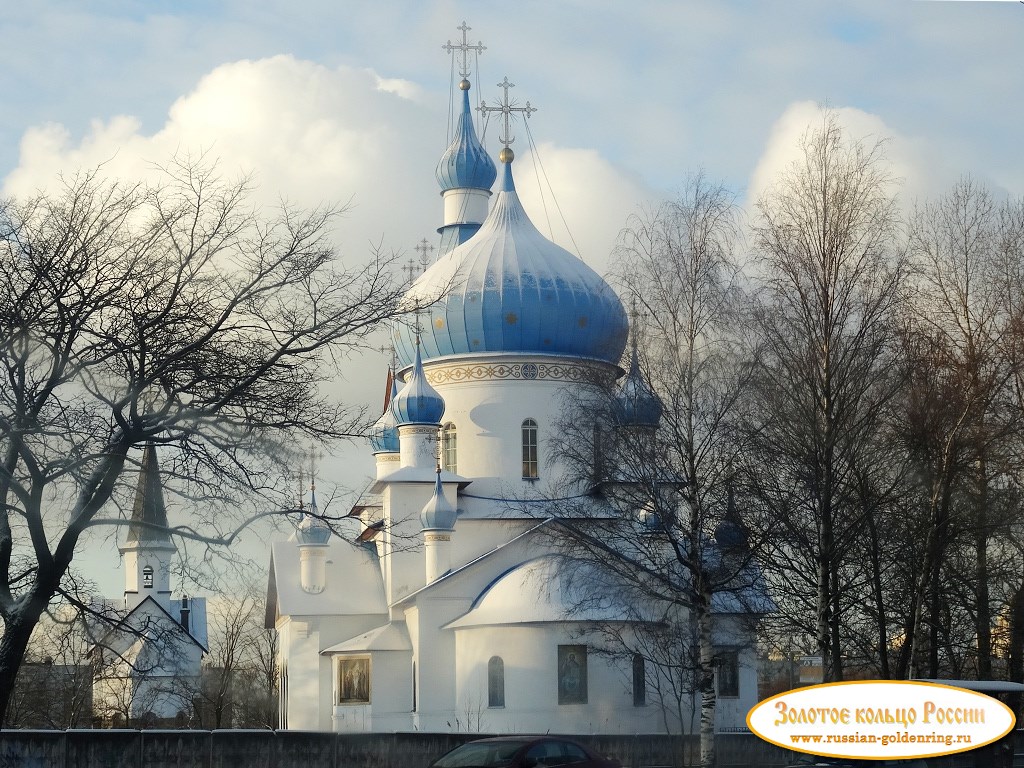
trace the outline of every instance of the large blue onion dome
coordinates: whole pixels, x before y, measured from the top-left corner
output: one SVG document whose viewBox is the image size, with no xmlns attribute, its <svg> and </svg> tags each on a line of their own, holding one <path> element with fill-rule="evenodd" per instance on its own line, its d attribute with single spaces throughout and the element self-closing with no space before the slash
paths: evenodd
<svg viewBox="0 0 1024 768">
<path fill-rule="evenodd" d="M 383 414 L 372 427 L 369 438 L 374 453 L 396 453 L 400 451 L 400 444 L 397 426 L 397 420 L 391 406 L 397 395 L 397 379 L 389 369 L 390 388 Z"/>
<path fill-rule="evenodd" d="M 428 383 L 423 368 L 418 341 L 415 348 L 415 359 L 413 367 L 406 384 L 393 398 L 391 408 L 397 424 L 439 424 L 445 410 L 444 398 Z"/>
<path fill-rule="evenodd" d="M 298 526 L 297 539 L 301 545 L 326 545 L 332 534 L 330 527 L 318 516 L 318 510 L 315 495 L 315 489 L 311 492 L 310 514 L 303 514 Z"/>
<path fill-rule="evenodd" d="M 458 510 L 447 499 L 442 486 L 440 470 L 437 471 L 433 495 L 421 511 L 420 519 L 423 530 L 454 530 Z"/>
<path fill-rule="evenodd" d="M 515 190 L 509 162 L 505 163 L 500 188 L 487 217 L 477 234 L 442 257 L 416 280 L 405 296 L 405 305 L 424 307 L 430 322 L 421 334 L 424 357 L 430 359 L 448 355 L 484 353 L 536 353 L 597 359 L 616 365 L 625 346 L 628 326 L 625 310 L 612 288 L 579 258 L 545 238 L 530 221 Z M 413 330 L 400 326 L 395 333 L 396 352 L 403 366 L 411 363 L 416 349 Z"/>
<path fill-rule="evenodd" d="M 634 426 L 657 427 L 663 413 L 663 406 L 658 397 L 649 386 L 640 371 L 636 347 L 632 351 L 630 366 L 627 375 L 621 383 L 614 399 L 614 413 L 617 423 L 622 426 Z"/>
<path fill-rule="evenodd" d="M 464 78 L 459 84 L 462 95 L 462 109 L 458 119 L 453 140 L 440 160 L 436 170 L 436 177 L 443 191 L 462 188 L 473 188 L 490 190 L 496 179 L 497 171 L 493 161 L 477 137 L 473 124 L 469 98 L 470 82 Z"/>
</svg>

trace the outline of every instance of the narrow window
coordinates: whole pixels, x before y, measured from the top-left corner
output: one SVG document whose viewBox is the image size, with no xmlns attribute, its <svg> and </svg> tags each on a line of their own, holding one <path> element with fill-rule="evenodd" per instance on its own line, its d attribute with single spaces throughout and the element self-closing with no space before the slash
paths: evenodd
<svg viewBox="0 0 1024 768">
<path fill-rule="evenodd" d="M 719 697 L 739 697 L 738 654 L 737 650 L 722 650 L 717 653 L 717 692 Z"/>
<path fill-rule="evenodd" d="M 279 727 L 283 729 L 288 729 L 288 669 L 286 661 L 280 668 L 279 693 L 280 698 L 279 703 Z"/>
<path fill-rule="evenodd" d="M 557 659 L 558 704 L 586 704 L 588 700 L 587 681 L 587 645 L 559 645 Z"/>
<path fill-rule="evenodd" d="M 527 479 L 535 479 L 539 478 L 538 453 L 538 426 L 536 421 L 532 419 L 526 419 L 522 424 L 522 478 Z"/>
<path fill-rule="evenodd" d="M 489 658 L 488 667 L 488 707 L 505 707 L 504 682 L 504 669 L 503 658 L 496 656 Z"/>
<path fill-rule="evenodd" d="M 417 709 L 417 691 L 416 668 L 416 664 L 415 660 L 412 664 L 412 710 L 414 713 Z"/>
<path fill-rule="evenodd" d="M 153 578 L 154 572 L 152 566 L 145 566 L 142 573 L 143 575 L 143 587 L 148 589 L 153 587 Z"/>
<path fill-rule="evenodd" d="M 646 705 L 646 686 L 645 663 L 643 656 L 640 654 L 634 654 L 632 664 L 633 704 L 636 707 L 641 707 Z"/>
<path fill-rule="evenodd" d="M 455 424 L 448 422 L 442 429 L 442 448 L 443 468 L 452 473 L 457 473 L 457 433 Z"/>
</svg>

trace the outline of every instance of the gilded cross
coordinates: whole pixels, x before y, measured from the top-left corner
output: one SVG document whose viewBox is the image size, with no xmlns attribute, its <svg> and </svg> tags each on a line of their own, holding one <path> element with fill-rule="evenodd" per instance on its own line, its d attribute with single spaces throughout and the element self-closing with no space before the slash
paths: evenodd
<svg viewBox="0 0 1024 768">
<path fill-rule="evenodd" d="M 442 48 L 453 55 L 458 52 L 461 58 L 460 76 L 465 79 L 469 77 L 470 72 L 468 64 L 468 53 L 472 51 L 478 54 L 487 49 L 479 42 L 474 45 L 468 43 L 467 36 L 467 32 L 471 29 L 464 20 L 458 28 L 462 33 L 462 42 L 459 44 L 453 44 L 450 39 Z"/>
</svg>

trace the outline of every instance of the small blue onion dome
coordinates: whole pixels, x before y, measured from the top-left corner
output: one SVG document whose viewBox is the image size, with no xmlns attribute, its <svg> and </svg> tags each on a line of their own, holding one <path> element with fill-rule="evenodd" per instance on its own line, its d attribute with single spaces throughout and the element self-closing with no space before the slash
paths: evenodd
<svg viewBox="0 0 1024 768">
<path fill-rule="evenodd" d="M 544 237 L 529 219 L 516 192 L 509 162 L 504 162 L 501 181 L 488 216 L 475 235 L 440 258 L 415 281 L 404 297 L 405 306 L 425 306 L 430 318 L 420 337 L 425 359 L 464 354 L 493 353 L 543 354 L 595 359 L 617 365 L 625 346 L 628 326 L 625 310 L 612 288 L 582 260 Z M 396 353 L 402 365 L 410 365 L 414 354 L 415 337 L 411 330 L 400 325 L 395 332 Z"/>
<path fill-rule="evenodd" d="M 446 499 L 441 481 L 440 471 L 437 472 L 433 495 L 421 511 L 420 518 L 423 530 L 454 530 L 458 510 Z"/>
<path fill-rule="evenodd" d="M 615 396 L 614 409 L 616 420 L 621 426 L 636 426 L 657 427 L 663 412 L 663 407 L 658 397 L 647 384 L 640 371 L 637 350 L 633 348 L 629 370 L 618 391 Z"/>
<path fill-rule="evenodd" d="M 397 378 L 392 376 L 390 393 L 387 406 L 381 416 L 371 429 L 370 442 L 374 453 L 396 453 L 400 451 L 400 444 L 397 426 L 397 420 L 391 406 L 394 402 L 397 394 Z"/>
<path fill-rule="evenodd" d="M 423 368 L 419 344 L 417 343 L 413 368 L 405 385 L 393 398 L 391 407 L 397 424 L 440 424 L 445 410 L 445 404 L 443 398 L 427 381 Z"/>
<path fill-rule="evenodd" d="M 494 183 L 497 173 L 495 164 L 477 137 L 473 124 L 469 98 L 470 82 L 464 79 L 458 84 L 462 94 L 462 109 L 458 119 L 453 140 L 439 162 L 436 171 L 436 177 L 443 191 L 462 188 L 471 188 L 490 190 Z"/>
<path fill-rule="evenodd" d="M 730 483 L 727 493 L 727 506 L 725 515 L 715 528 L 714 533 L 715 540 L 720 549 L 727 554 L 745 553 L 749 551 L 749 534 L 747 529 L 740 518 L 735 501 L 734 487 Z"/>
<path fill-rule="evenodd" d="M 330 527 L 321 519 L 316 516 L 318 513 L 314 491 L 311 498 L 310 509 L 310 514 L 303 514 L 298 526 L 297 538 L 300 544 L 307 545 L 323 545 L 327 544 L 332 534 Z"/>
</svg>

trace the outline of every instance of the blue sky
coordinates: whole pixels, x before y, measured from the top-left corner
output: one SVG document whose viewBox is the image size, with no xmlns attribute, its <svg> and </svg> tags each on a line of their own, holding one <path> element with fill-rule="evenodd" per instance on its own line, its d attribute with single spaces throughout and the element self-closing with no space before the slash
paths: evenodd
<svg viewBox="0 0 1024 768">
<path fill-rule="evenodd" d="M 471 25 L 470 40 L 488 46 L 479 63 L 479 94 L 493 102 L 500 93 L 495 84 L 508 75 L 517 96 L 539 108 L 529 124 L 566 225 L 555 222 L 550 235 L 603 272 L 617 232 L 639 204 L 671 196 L 698 169 L 733 188 L 747 209 L 787 160 L 821 102 L 834 107 L 853 134 L 886 138 L 906 206 L 969 172 L 1004 194 L 1024 195 L 1024 65 L 1024 5 L 1014 2 L 722 0 L 522 0 L 516 3 L 422 0 L 364 3 L 336 0 L 30 0 L 8 6 L 0 20 L 0 69 L 6 76 L 0 123 L 0 175 L 4 194 L 23 194 L 51 183 L 56 174 L 103 163 L 113 173 L 132 175 L 180 150 L 208 150 L 228 167 L 254 171 L 264 197 L 311 205 L 325 200 L 353 205 L 336 234 L 339 250 L 356 264 L 374 241 L 405 252 L 440 224 L 441 202 L 432 172 L 445 144 L 451 70 L 441 44 L 458 38 L 463 19 Z M 337 383 L 339 396 L 377 405 L 385 358 L 371 354 L 353 363 Z M 327 460 L 321 486 L 359 487 L 372 466 L 364 448 L 356 445 Z M 528 209 L 544 231 L 539 187 L 530 179 L 530 164 L 518 143 L 517 177 Z M 107 591 L 119 591 L 117 574 L 94 572 Z"/>
</svg>

